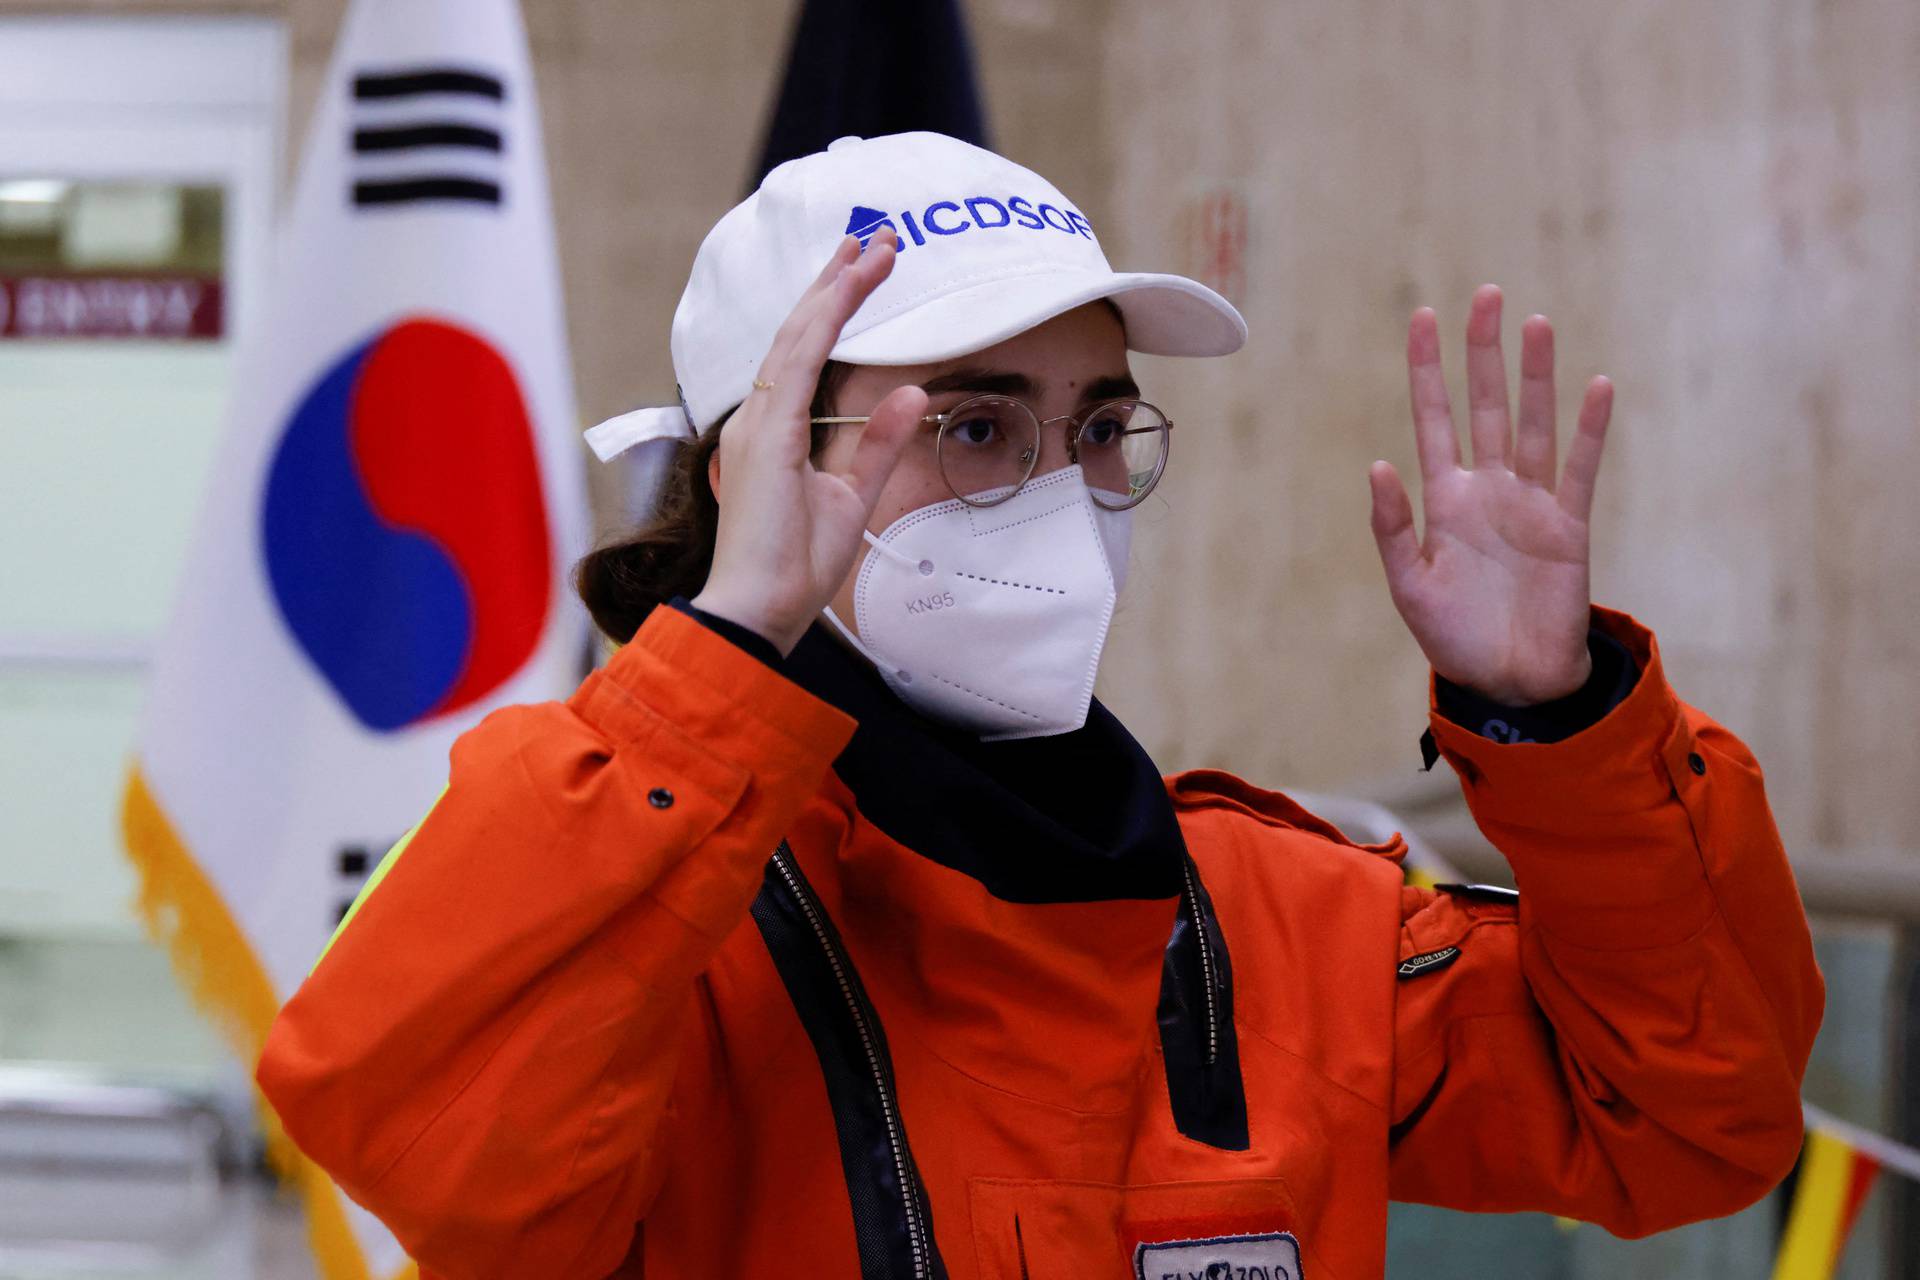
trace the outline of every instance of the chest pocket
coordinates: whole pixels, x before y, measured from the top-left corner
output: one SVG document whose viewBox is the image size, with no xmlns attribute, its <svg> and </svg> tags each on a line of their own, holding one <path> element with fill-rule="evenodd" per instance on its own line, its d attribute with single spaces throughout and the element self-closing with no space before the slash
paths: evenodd
<svg viewBox="0 0 1920 1280">
<path fill-rule="evenodd" d="M 1120 1186 L 1101 1183 L 974 1178 L 968 1186 L 979 1277 L 986 1280 L 1163 1280 L 1168 1276 L 1214 1280 L 1300 1280 L 1304 1270 L 1316 1280 L 1329 1280 L 1329 1271 L 1313 1256 L 1312 1242 L 1298 1237 L 1293 1197 L 1279 1177 Z"/>
</svg>

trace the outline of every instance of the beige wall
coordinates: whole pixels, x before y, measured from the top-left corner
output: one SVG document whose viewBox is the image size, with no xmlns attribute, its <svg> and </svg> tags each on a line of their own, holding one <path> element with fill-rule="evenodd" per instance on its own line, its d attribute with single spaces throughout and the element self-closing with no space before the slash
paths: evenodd
<svg viewBox="0 0 1920 1280">
<path fill-rule="evenodd" d="M 1566 415 L 1586 375 L 1609 372 L 1620 394 L 1597 522 L 1596 595 L 1659 628 L 1676 686 L 1749 738 L 1767 768 L 1783 827 L 1796 848 L 1909 847 L 1920 822 L 1920 643 L 1920 508 L 1902 495 L 1920 471 L 1920 129 L 1920 8 L 1907 1 L 1550 5 L 1498 0 L 1451 4 L 1237 5 L 1202 11 L 1129 0 L 1107 33 L 1117 259 L 1173 259 L 1182 194 L 1216 185 L 1241 190 L 1250 209 L 1249 351 L 1223 367 L 1155 378 L 1188 422 L 1161 532 L 1140 539 L 1146 571 L 1111 672 L 1116 697 L 1169 763 L 1226 762 L 1261 777 L 1332 787 L 1410 767 L 1423 669 L 1387 602 L 1366 528 L 1364 467 L 1376 455 L 1412 468 L 1399 353 L 1407 308 L 1437 305 L 1459 370 L 1458 330 L 1474 283 L 1499 280 L 1510 295 L 1510 341 L 1530 309 L 1558 321 Z M 1120 73 L 1152 55 L 1136 91 Z"/>
<path fill-rule="evenodd" d="M 1587 374 L 1611 373 L 1620 401 L 1598 512 L 1596 594 L 1657 626 L 1678 687 L 1750 739 L 1768 769 L 1783 827 L 1798 850 L 1904 848 L 1920 825 L 1919 509 L 1905 494 L 1920 478 L 1920 7 L 1907 0 L 1706 0 L 1693 4 L 1542 4 L 1531 1 L 1168 4 L 1163 0 L 975 0 L 969 7 L 998 144 L 1078 198 L 1119 266 L 1206 269 L 1199 206 L 1224 195 L 1246 210 L 1245 271 L 1231 282 L 1254 330 L 1248 351 L 1228 362 L 1141 361 L 1150 390 L 1179 420 L 1174 470 L 1141 515 L 1136 573 L 1107 665 L 1106 694 L 1166 766 L 1227 765 L 1269 784 L 1338 789 L 1412 778 L 1425 669 L 1388 603 L 1367 529 L 1365 465 L 1379 455 L 1412 470 L 1400 355 L 1406 311 L 1422 302 L 1439 308 L 1456 374 L 1466 297 L 1482 279 L 1506 285 L 1512 322 L 1543 309 L 1559 324 L 1567 411 Z M 582 412 L 592 418 L 671 392 L 664 337 L 696 241 L 743 186 L 792 20 L 789 1 L 525 0 L 542 94 Z M 304 118 L 340 12 L 338 0 L 220 6 L 286 12 L 294 34 L 296 119 Z"/>
</svg>

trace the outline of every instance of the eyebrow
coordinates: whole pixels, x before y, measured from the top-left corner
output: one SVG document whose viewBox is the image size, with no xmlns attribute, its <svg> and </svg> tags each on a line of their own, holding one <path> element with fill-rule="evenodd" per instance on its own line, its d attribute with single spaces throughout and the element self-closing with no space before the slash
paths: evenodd
<svg viewBox="0 0 1920 1280">
<path fill-rule="evenodd" d="M 929 396 L 955 392 L 1004 395 L 1019 398 L 1037 398 L 1040 385 L 1027 375 L 1012 371 L 999 371 L 984 367 L 965 367 L 928 379 L 921 387 Z M 1139 398 L 1139 384 L 1129 375 L 1109 375 L 1091 380 L 1082 391 L 1081 402 L 1085 404 L 1120 398 Z"/>
</svg>

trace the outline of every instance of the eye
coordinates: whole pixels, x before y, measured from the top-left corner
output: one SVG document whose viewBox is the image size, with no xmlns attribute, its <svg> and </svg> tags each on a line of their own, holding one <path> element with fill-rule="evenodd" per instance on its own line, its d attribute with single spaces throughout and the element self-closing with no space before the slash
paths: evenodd
<svg viewBox="0 0 1920 1280">
<path fill-rule="evenodd" d="M 1126 429 L 1128 416 L 1123 406 L 1115 406 L 1102 410 L 1084 424 L 1079 435 L 1080 446 L 1103 449 L 1117 447 L 1123 439 Z"/>
<path fill-rule="evenodd" d="M 947 427 L 947 436 L 959 444 L 976 447 L 990 445 L 1000 437 L 1001 432 L 999 423 L 991 412 L 979 411 L 968 411 L 965 416 L 951 419 Z"/>
</svg>

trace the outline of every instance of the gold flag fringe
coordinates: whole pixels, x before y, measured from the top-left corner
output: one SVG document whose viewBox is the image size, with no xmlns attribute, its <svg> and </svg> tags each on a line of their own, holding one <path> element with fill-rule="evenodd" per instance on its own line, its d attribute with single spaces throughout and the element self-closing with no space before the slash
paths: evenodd
<svg viewBox="0 0 1920 1280">
<path fill-rule="evenodd" d="M 122 800 L 121 822 L 125 848 L 141 879 L 137 908 L 152 939 L 169 951 L 174 968 L 197 1006 L 212 1020 L 249 1069 L 258 1059 L 280 1002 L 263 965 L 216 888 L 178 836 L 137 766 L 130 769 Z M 254 1099 L 270 1163 L 303 1202 L 311 1249 L 323 1280 L 372 1280 L 350 1225 L 342 1195 L 323 1171 L 301 1153 L 284 1132 L 276 1114 L 256 1088 Z M 391 1280 L 417 1280 L 418 1271 L 410 1262 L 395 1273 Z"/>
</svg>

